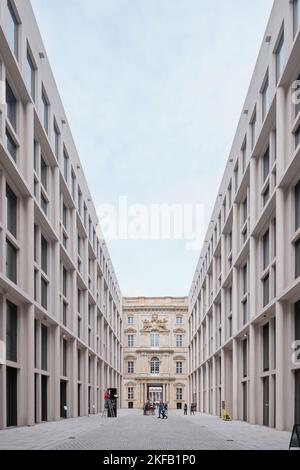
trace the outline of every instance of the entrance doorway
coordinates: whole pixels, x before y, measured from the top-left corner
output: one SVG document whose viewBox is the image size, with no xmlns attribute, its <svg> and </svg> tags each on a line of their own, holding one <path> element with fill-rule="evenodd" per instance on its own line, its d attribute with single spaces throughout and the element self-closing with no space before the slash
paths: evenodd
<svg viewBox="0 0 300 470">
<path fill-rule="evenodd" d="M 67 418 L 67 382 L 62 380 L 60 384 L 60 417 L 63 418 Z"/>
<path fill-rule="evenodd" d="M 153 403 L 163 401 L 163 387 L 161 386 L 149 386 L 148 389 L 148 400 Z"/>
</svg>

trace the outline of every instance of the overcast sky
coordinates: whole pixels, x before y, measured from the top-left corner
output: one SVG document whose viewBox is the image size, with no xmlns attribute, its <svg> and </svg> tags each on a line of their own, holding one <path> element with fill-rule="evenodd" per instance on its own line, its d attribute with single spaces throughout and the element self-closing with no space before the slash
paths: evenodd
<svg viewBox="0 0 300 470">
<path fill-rule="evenodd" d="M 103 0 L 31 0 L 83 166 L 96 208 L 103 203 L 117 204 L 120 196 L 128 196 L 128 204 L 175 203 L 203 204 L 205 209 L 204 227 L 199 227 L 199 232 L 206 230 L 230 149 L 272 5 L 273 0 Z M 107 241 L 123 295 L 187 295 L 201 249 L 192 251 L 187 250 L 185 241 Z"/>
</svg>

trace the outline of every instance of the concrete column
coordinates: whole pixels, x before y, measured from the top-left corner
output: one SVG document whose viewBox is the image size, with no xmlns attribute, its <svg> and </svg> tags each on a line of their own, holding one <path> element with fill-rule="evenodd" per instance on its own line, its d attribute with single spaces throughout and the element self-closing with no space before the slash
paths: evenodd
<svg viewBox="0 0 300 470">
<path fill-rule="evenodd" d="M 78 365 L 77 350 L 77 341 L 74 339 L 70 341 L 70 398 L 70 403 L 68 407 L 70 411 L 70 417 L 78 417 L 77 394 L 77 369 Z"/>
<path fill-rule="evenodd" d="M 212 386 L 213 390 L 212 397 L 213 401 L 212 408 L 212 412 L 215 416 L 217 413 L 217 392 L 216 373 L 216 358 L 217 357 L 213 356 L 212 361 Z"/>
<path fill-rule="evenodd" d="M 250 424 L 256 424 L 257 416 L 256 407 L 257 409 L 257 396 L 258 398 L 257 390 L 258 386 L 257 379 L 258 370 L 257 369 L 257 352 L 256 350 L 258 346 L 257 336 L 258 336 L 257 328 L 255 324 L 251 324 L 249 328 L 249 380 L 249 420 Z"/>
<path fill-rule="evenodd" d="M 60 329 L 58 325 L 54 325 L 56 326 L 51 327 L 50 334 L 52 338 L 52 354 L 51 366 L 50 387 L 52 393 L 49 394 L 54 398 L 50 403 L 50 407 L 53 409 L 51 414 L 54 420 L 60 420 L 60 379 L 61 365 L 60 361 L 61 357 L 60 352 L 61 348 L 60 341 Z"/>
<path fill-rule="evenodd" d="M 232 377 L 233 397 L 233 419 L 237 420 L 239 417 L 239 372 L 238 351 L 238 347 L 239 347 L 237 339 L 233 339 L 233 348 L 232 353 L 233 369 L 232 367 L 233 373 Z"/>
</svg>

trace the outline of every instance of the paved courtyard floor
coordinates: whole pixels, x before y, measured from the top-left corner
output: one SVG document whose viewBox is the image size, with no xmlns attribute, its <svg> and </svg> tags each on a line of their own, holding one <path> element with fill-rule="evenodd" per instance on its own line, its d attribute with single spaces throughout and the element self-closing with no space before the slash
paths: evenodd
<svg viewBox="0 0 300 470">
<path fill-rule="evenodd" d="M 203 450 L 227 449 L 232 450 L 287 450 L 289 445 L 290 433 L 276 431 L 272 429 L 236 421 L 224 422 L 218 418 L 198 413 L 194 416 L 183 416 L 183 412 L 170 410 L 168 420 L 162 420 L 152 416 L 143 416 L 141 411 L 133 410 L 120 410 L 117 418 L 110 419 L 98 415 L 41 424 L 31 427 L 17 428 L 0 431 L 0 449 L 44 449 L 75 450 L 80 449 L 103 450 L 192 450 L 198 449 Z"/>
</svg>

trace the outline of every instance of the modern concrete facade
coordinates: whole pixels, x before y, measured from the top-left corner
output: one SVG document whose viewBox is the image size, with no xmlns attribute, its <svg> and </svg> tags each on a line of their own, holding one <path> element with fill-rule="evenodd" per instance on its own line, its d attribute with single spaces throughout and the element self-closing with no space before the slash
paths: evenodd
<svg viewBox="0 0 300 470">
<path fill-rule="evenodd" d="M 70 130 L 29 0 L 0 0 L 0 398 L 0 428 L 18 425 L 31 425 L 38 422 L 99 412 L 103 406 L 103 389 L 116 386 L 121 393 L 122 349 L 122 301 L 121 294 L 106 245 L 102 238 L 95 210 Z"/>
<path fill-rule="evenodd" d="M 123 298 L 124 326 L 124 358 L 123 393 L 122 408 L 142 408 L 146 401 L 156 402 L 162 400 L 168 404 L 169 408 L 180 410 L 187 401 L 188 395 L 187 387 L 188 383 L 188 332 L 187 327 L 188 319 L 187 298 Z"/>
<path fill-rule="evenodd" d="M 295 89 L 300 87 L 300 63 L 300 1 L 275 0 L 227 164 L 189 295 L 189 368 L 190 400 L 196 400 L 200 411 L 218 415 L 224 401 L 232 418 L 274 427 L 280 430 L 290 430 L 294 422 L 300 422 L 300 357 L 293 353 L 294 341 L 300 339 L 300 107 L 295 100 Z"/>
</svg>

